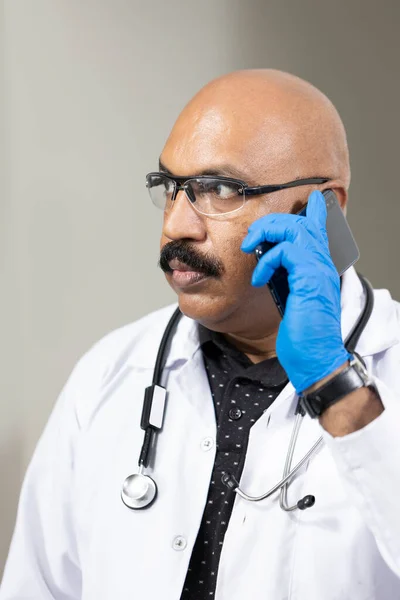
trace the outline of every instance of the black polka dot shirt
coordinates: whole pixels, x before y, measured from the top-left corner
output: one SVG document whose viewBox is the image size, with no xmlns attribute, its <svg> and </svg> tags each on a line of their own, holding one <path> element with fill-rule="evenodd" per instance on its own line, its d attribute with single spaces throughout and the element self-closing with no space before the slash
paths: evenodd
<svg viewBox="0 0 400 600">
<path fill-rule="evenodd" d="M 268 359 L 254 365 L 248 357 L 234 347 L 221 335 L 199 326 L 200 341 L 216 414 L 217 426 L 217 449 L 206 506 L 196 542 L 192 554 L 182 594 L 180 600 L 210 600 L 214 597 L 220 556 L 236 493 L 227 488 L 221 481 L 224 471 L 232 473 L 239 482 L 243 467 L 250 428 L 273 402 L 288 381 L 286 375 L 277 358 Z"/>
</svg>

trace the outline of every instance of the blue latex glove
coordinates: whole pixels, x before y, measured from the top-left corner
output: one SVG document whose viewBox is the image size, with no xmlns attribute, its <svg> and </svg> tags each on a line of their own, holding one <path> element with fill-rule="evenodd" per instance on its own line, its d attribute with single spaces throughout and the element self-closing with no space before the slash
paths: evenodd
<svg viewBox="0 0 400 600">
<path fill-rule="evenodd" d="M 305 217 L 291 214 L 269 214 L 255 221 L 249 228 L 248 233 L 241 247 L 244 252 L 252 252 L 259 243 L 266 241 L 278 244 L 260 259 L 253 273 L 252 282 L 253 286 L 263 286 L 268 282 L 276 269 L 282 265 L 287 271 L 290 293 L 288 297 L 284 317 L 280 325 L 276 345 L 276 350 L 278 358 L 298 394 L 330 374 L 352 357 L 345 349 L 341 333 L 340 279 L 329 252 L 326 224 L 327 213 L 325 199 L 321 192 L 315 191 L 310 194 Z"/>
</svg>

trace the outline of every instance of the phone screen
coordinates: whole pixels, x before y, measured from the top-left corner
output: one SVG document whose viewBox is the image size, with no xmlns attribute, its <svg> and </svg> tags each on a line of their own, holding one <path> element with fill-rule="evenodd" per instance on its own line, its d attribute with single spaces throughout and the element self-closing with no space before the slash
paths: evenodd
<svg viewBox="0 0 400 600">
<path fill-rule="evenodd" d="M 327 209 L 327 229 L 329 248 L 332 260 L 340 276 L 358 260 L 360 255 L 359 250 L 346 218 L 340 206 L 336 196 L 332 190 L 325 190 L 323 194 L 325 198 Z M 290 293 L 286 269 L 280 267 L 275 272 L 268 284 L 272 296 L 282 317 L 283 317 L 289 292 Z M 257 246 L 254 252 L 258 261 L 269 249 L 271 249 L 275 244 L 264 242 Z M 302 216 L 306 216 L 306 207 L 298 214 Z"/>
</svg>

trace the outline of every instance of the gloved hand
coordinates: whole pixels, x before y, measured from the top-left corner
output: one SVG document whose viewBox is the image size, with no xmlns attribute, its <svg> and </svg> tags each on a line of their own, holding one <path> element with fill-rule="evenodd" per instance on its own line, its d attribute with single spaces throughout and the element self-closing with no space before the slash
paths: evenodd
<svg viewBox="0 0 400 600">
<path fill-rule="evenodd" d="M 268 282 L 276 269 L 282 265 L 287 271 L 290 293 L 287 300 L 285 313 L 279 328 L 276 346 L 276 350 L 278 358 L 298 394 L 330 374 L 352 357 L 345 349 L 341 333 L 340 278 L 330 256 L 326 228 L 327 213 L 325 199 L 321 192 L 315 191 L 310 194 L 305 217 L 291 214 L 269 214 L 255 221 L 250 227 L 241 247 L 244 252 L 253 252 L 256 246 L 264 241 L 278 243 L 260 259 L 253 273 L 252 282 L 253 286 L 263 286 Z"/>
</svg>

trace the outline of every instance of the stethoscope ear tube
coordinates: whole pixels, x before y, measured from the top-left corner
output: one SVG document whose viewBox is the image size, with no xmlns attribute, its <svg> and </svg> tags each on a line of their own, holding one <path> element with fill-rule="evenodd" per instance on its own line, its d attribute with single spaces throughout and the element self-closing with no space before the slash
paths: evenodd
<svg viewBox="0 0 400 600">
<path fill-rule="evenodd" d="M 288 458 L 290 454 L 293 455 L 295 445 L 302 418 L 303 418 L 300 412 L 296 418 L 295 425 L 292 432 L 289 448 L 284 471 L 284 476 L 279 482 L 264 494 L 259 496 L 250 496 L 240 489 L 238 482 L 230 473 L 225 473 L 222 477 L 222 481 L 226 486 L 234 491 L 245 500 L 253 502 L 257 502 L 265 499 L 269 497 L 289 483 L 289 482 L 297 472 L 311 457 L 322 446 L 323 440 L 321 436 L 299 462 L 288 472 L 288 464 L 290 470 L 290 460 L 288 463 Z"/>
<path fill-rule="evenodd" d="M 351 354 L 357 354 L 357 357 L 363 362 L 363 360 L 355 351 L 357 345 L 360 337 L 363 332 L 372 312 L 374 305 L 374 292 L 371 283 L 363 276 L 359 273 L 357 273 L 360 281 L 361 281 L 365 295 L 364 307 L 362 313 L 347 337 L 344 343 L 347 351 Z"/>
</svg>

